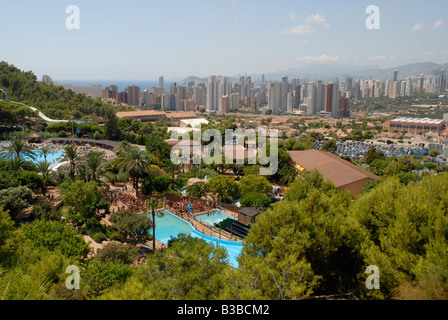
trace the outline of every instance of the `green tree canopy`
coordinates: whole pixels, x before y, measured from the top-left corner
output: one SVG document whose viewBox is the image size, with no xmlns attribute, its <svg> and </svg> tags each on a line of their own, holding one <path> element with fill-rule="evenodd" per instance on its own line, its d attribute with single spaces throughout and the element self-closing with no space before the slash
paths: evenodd
<svg viewBox="0 0 448 320">
<path fill-rule="evenodd" d="M 240 180 L 239 185 L 240 192 L 241 196 L 243 196 L 250 192 L 252 192 L 264 194 L 270 192 L 272 192 L 272 184 L 270 184 L 266 177 L 262 176 L 254 175 L 248 175 L 250 176 L 246 176 Z"/>
<path fill-rule="evenodd" d="M 66 223 L 62 221 L 53 221 L 35 220 L 32 224 L 28 224 L 22 227 L 25 237 L 32 241 L 33 245 L 38 248 L 44 248 L 52 252 L 56 251 L 60 251 L 64 256 L 80 259 L 90 251 L 89 245 L 84 240 L 81 234 Z"/>
</svg>

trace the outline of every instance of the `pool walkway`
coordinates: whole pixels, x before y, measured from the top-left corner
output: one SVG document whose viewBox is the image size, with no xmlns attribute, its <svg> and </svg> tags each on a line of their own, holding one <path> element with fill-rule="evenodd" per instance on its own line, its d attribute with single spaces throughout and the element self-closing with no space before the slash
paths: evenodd
<svg viewBox="0 0 448 320">
<path fill-rule="evenodd" d="M 181 212 L 173 208 L 168 206 L 164 206 L 164 207 L 159 209 L 165 209 L 176 215 L 192 224 L 195 230 L 209 236 L 220 239 L 225 240 L 231 241 L 244 242 L 243 240 L 233 235 L 228 232 L 216 227 L 212 227 L 205 224 L 193 218 L 189 215 Z M 210 211 L 203 211 L 205 212 L 200 212 L 194 215 L 206 214 Z M 218 208 L 227 214 L 232 215 L 232 214 L 223 210 L 224 209 Z"/>
</svg>

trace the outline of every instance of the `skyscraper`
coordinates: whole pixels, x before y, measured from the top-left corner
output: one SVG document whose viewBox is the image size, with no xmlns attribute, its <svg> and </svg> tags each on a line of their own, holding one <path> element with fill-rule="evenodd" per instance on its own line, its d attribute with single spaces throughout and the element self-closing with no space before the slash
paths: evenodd
<svg viewBox="0 0 448 320">
<path fill-rule="evenodd" d="M 282 93 L 282 83 L 280 82 L 269 82 L 268 89 L 268 101 L 269 107 L 272 111 L 272 114 L 277 115 L 279 114 L 282 109 L 283 96 Z"/>
<path fill-rule="evenodd" d="M 163 89 L 164 89 L 164 77 L 162 76 L 160 77 L 159 78 L 159 87 Z"/>
<path fill-rule="evenodd" d="M 246 77 L 245 94 L 245 96 L 249 97 L 251 96 L 251 92 L 252 86 L 251 77 Z"/>
<path fill-rule="evenodd" d="M 227 76 L 224 76 L 221 78 L 221 82 L 219 83 L 218 90 L 218 96 L 219 96 L 218 100 L 219 104 L 218 109 L 221 110 L 222 108 L 222 104 L 223 100 L 222 97 L 226 95 L 230 95 L 231 91 L 231 88 L 229 80 Z"/>
<path fill-rule="evenodd" d="M 350 117 L 350 115 L 348 107 L 348 98 L 344 97 L 341 97 L 339 100 L 339 108 L 338 106 L 339 112 L 339 118 L 346 118 Z"/>
<path fill-rule="evenodd" d="M 128 86 L 125 90 L 127 94 L 127 104 L 134 106 L 138 106 L 139 105 L 140 91 L 140 87 L 134 85 L 132 86 Z"/>
<path fill-rule="evenodd" d="M 345 88 L 345 92 L 350 94 L 347 96 L 352 97 L 353 93 L 353 78 L 349 76 L 346 77 Z"/>
<path fill-rule="evenodd" d="M 393 82 L 394 81 L 398 81 L 398 70 L 394 70 Z"/>
<path fill-rule="evenodd" d="M 445 70 L 446 69 L 441 69 L 441 71 L 439 79 L 439 93 L 445 93 L 446 87 Z"/>
<path fill-rule="evenodd" d="M 282 94 L 285 95 L 288 93 L 288 77 L 286 76 L 282 78 Z"/>
<path fill-rule="evenodd" d="M 231 105 L 231 100 L 228 94 L 225 95 L 224 94 L 220 100 L 222 101 L 221 104 L 221 112 L 224 114 L 228 113 L 230 111 Z"/>
<path fill-rule="evenodd" d="M 207 111 L 217 111 L 218 109 L 219 104 L 218 99 L 218 86 L 217 79 L 215 75 L 211 75 L 208 80 L 207 87 L 206 99 L 206 103 Z"/>
<path fill-rule="evenodd" d="M 293 92 L 294 96 L 294 107 L 298 108 L 300 106 L 301 100 L 301 87 L 302 86 L 298 85 L 294 88 Z"/>
<path fill-rule="evenodd" d="M 328 112 L 332 112 L 332 107 L 333 89 L 333 83 L 331 83 L 327 85 L 326 90 L 326 106 L 325 111 Z"/>
<path fill-rule="evenodd" d="M 417 90 L 419 94 L 424 93 L 424 74 L 422 73 L 418 82 L 418 86 Z"/>
</svg>

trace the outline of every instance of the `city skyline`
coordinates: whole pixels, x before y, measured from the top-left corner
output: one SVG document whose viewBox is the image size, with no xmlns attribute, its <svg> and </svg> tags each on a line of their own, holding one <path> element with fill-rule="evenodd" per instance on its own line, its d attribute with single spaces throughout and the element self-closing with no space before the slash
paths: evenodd
<svg viewBox="0 0 448 320">
<path fill-rule="evenodd" d="M 39 78 L 46 73 L 55 79 L 92 80 L 103 79 L 126 80 L 157 80 L 161 74 L 168 80 L 187 77 L 193 75 L 206 78 L 211 74 L 222 75 L 237 75 L 270 73 L 313 64 L 345 64 L 385 68 L 412 63 L 429 61 L 442 64 L 448 62 L 448 47 L 442 40 L 447 28 L 443 13 L 448 9 L 447 1 L 433 1 L 429 4 L 419 1 L 378 1 L 374 4 L 380 9 L 381 26 L 379 30 L 366 29 L 366 8 L 372 3 L 365 1 L 336 3 L 327 0 L 316 3 L 289 0 L 277 1 L 227 0 L 220 1 L 190 0 L 159 2 L 134 0 L 126 2 L 110 1 L 106 4 L 83 1 L 62 2 L 42 1 L 38 3 L 30 1 L 5 1 L 0 12 L 0 28 L 9 31 L 3 35 L 0 58 L 26 70 L 33 70 Z M 68 30 L 65 25 L 68 16 L 65 12 L 68 5 L 77 5 L 80 11 L 80 30 Z"/>
</svg>

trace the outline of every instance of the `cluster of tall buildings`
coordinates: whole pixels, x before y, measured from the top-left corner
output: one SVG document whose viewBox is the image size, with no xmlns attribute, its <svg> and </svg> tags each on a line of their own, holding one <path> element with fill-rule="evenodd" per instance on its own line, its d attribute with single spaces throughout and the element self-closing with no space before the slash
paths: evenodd
<svg viewBox="0 0 448 320">
<path fill-rule="evenodd" d="M 292 81 L 288 81 L 288 77 L 283 77 L 281 81 L 272 81 L 268 83 L 267 88 L 267 93 L 268 111 L 275 115 L 288 113 L 292 113 L 294 108 L 298 108 L 301 102 L 302 92 L 300 83 L 299 79 L 293 79 Z"/>
<path fill-rule="evenodd" d="M 335 118 L 344 118 L 349 117 L 348 102 L 348 97 L 346 93 L 341 92 L 339 82 L 330 83 L 325 85 L 322 81 L 317 81 L 313 83 L 308 83 L 307 88 L 306 115 L 320 115 Z"/>
<path fill-rule="evenodd" d="M 213 112 L 226 113 L 232 110 L 237 109 L 241 106 L 247 107 L 253 111 L 257 111 L 261 100 L 260 91 L 255 89 L 251 77 L 240 77 L 238 83 L 231 83 L 231 82 L 228 76 L 222 76 L 219 82 L 216 75 L 211 75 L 208 80 L 206 87 L 206 110 L 209 112 Z"/>
<path fill-rule="evenodd" d="M 120 103 L 136 106 L 140 105 L 140 100 L 141 90 L 139 86 L 129 86 L 123 91 L 119 91 L 117 85 L 112 85 L 102 89 L 102 98 L 114 100 L 115 102 Z"/>
<path fill-rule="evenodd" d="M 159 86 L 143 91 L 137 86 L 129 86 L 123 91 L 119 91 L 117 86 L 113 85 L 103 88 L 99 86 L 91 86 L 75 87 L 69 84 L 62 85 L 66 88 L 95 97 L 100 97 L 133 106 L 146 107 L 158 105 L 161 110 L 180 111 L 196 111 L 204 107 L 208 112 L 225 113 L 242 108 L 252 111 L 260 111 L 264 114 L 271 114 L 275 115 L 290 114 L 298 109 L 308 115 L 317 115 L 335 118 L 342 118 L 349 117 L 348 103 L 349 99 L 377 98 L 386 96 L 393 99 L 402 96 L 409 96 L 415 93 L 446 93 L 446 80 L 445 69 L 441 69 L 439 76 L 421 76 L 417 78 L 412 78 L 399 79 L 398 70 L 395 70 L 391 78 L 383 80 L 369 79 L 355 79 L 347 75 L 345 81 L 336 81 L 325 83 L 320 80 L 310 82 L 306 79 L 292 79 L 290 82 L 286 76 L 279 81 L 272 81 L 266 82 L 263 74 L 262 79 L 254 82 L 250 76 L 241 76 L 236 79 L 231 79 L 227 76 L 210 75 L 206 82 L 188 82 L 186 86 L 179 86 L 175 81 L 166 89 L 163 75 L 159 79 Z M 44 75 L 42 79 L 44 83 L 54 83 L 50 76 Z"/>
<path fill-rule="evenodd" d="M 428 76 L 426 77 L 422 74 L 417 78 L 406 77 L 405 79 L 399 79 L 398 74 L 398 70 L 394 71 L 392 79 L 381 80 L 367 79 L 359 79 L 354 83 L 352 77 L 347 77 L 345 86 L 348 97 L 352 97 L 357 99 L 364 98 L 375 98 L 385 96 L 394 99 L 401 96 L 410 96 L 415 93 L 420 94 L 425 93 L 437 93 L 444 94 L 446 91 L 446 80 L 445 69 L 441 69 L 439 76 Z"/>
</svg>

